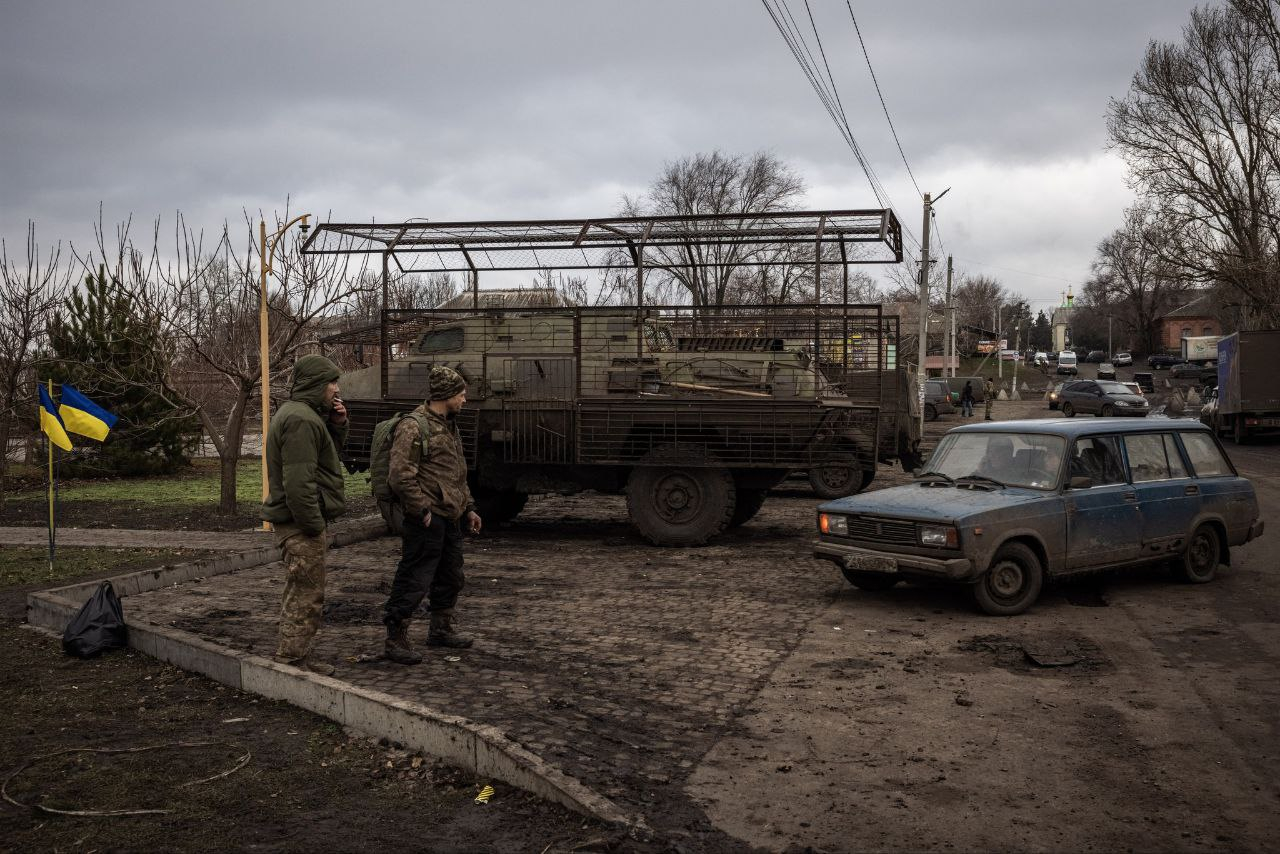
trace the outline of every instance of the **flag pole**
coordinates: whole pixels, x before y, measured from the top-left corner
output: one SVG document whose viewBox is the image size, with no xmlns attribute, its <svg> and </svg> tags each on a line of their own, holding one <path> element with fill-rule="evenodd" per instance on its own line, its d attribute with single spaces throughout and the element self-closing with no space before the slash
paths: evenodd
<svg viewBox="0 0 1280 854">
<path fill-rule="evenodd" d="M 56 546 L 55 501 L 54 457 L 52 437 L 46 433 L 46 443 L 48 451 L 48 528 L 49 550 L 49 566 L 50 574 L 54 574 L 54 565 Z M 52 400 L 53 390 L 52 380 L 49 378 L 47 388 L 50 400 Z"/>
</svg>

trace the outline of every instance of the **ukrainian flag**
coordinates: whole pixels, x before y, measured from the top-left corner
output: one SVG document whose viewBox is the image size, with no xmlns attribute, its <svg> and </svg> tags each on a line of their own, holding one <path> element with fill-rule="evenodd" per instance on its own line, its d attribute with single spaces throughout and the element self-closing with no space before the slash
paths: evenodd
<svg viewBox="0 0 1280 854">
<path fill-rule="evenodd" d="M 66 430 L 100 441 L 104 441 L 118 417 L 99 406 L 70 385 L 62 384 L 61 389 L 59 413 Z"/>
<path fill-rule="evenodd" d="M 72 445 L 63 424 L 56 411 L 52 400 L 44 385 L 39 385 L 40 407 L 39 416 L 41 430 L 48 435 L 50 442 L 67 451 L 72 451 Z"/>
</svg>

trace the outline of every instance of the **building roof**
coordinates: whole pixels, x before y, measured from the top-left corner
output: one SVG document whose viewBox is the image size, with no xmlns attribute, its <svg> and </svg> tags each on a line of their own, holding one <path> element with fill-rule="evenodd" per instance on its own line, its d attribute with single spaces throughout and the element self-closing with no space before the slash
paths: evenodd
<svg viewBox="0 0 1280 854">
<path fill-rule="evenodd" d="M 1212 294 L 1202 294 L 1189 302 L 1167 313 L 1164 318 L 1207 318 L 1212 317 L 1214 307 Z"/>
</svg>

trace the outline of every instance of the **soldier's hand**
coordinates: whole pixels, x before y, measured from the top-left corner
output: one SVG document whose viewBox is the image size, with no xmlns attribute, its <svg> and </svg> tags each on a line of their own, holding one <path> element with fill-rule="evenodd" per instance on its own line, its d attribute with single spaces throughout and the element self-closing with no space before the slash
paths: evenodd
<svg viewBox="0 0 1280 854">
<path fill-rule="evenodd" d="M 336 425 L 340 426 L 346 422 L 348 417 L 346 408 L 341 398 L 335 396 L 329 416 L 329 420 Z"/>
<path fill-rule="evenodd" d="M 480 533 L 482 526 L 482 518 L 474 511 L 469 511 L 467 515 L 469 533 L 474 534 Z"/>
<path fill-rule="evenodd" d="M 423 514 L 422 522 L 424 527 L 429 527 L 431 523 L 432 519 L 432 512 L 428 510 Z"/>
</svg>

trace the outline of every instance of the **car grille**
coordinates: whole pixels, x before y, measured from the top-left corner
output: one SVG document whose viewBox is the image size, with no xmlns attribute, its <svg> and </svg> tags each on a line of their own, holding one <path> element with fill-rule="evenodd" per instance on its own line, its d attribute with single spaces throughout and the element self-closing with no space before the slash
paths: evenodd
<svg viewBox="0 0 1280 854">
<path fill-rule="evenodd" d="M 862 516 L 849 516 L 848 521 L 848 534 L 850 538 L 886 543 L 909 545 L 917 544 L 916 524 L 909 521 L 888 520 Z"/>
</svg>

